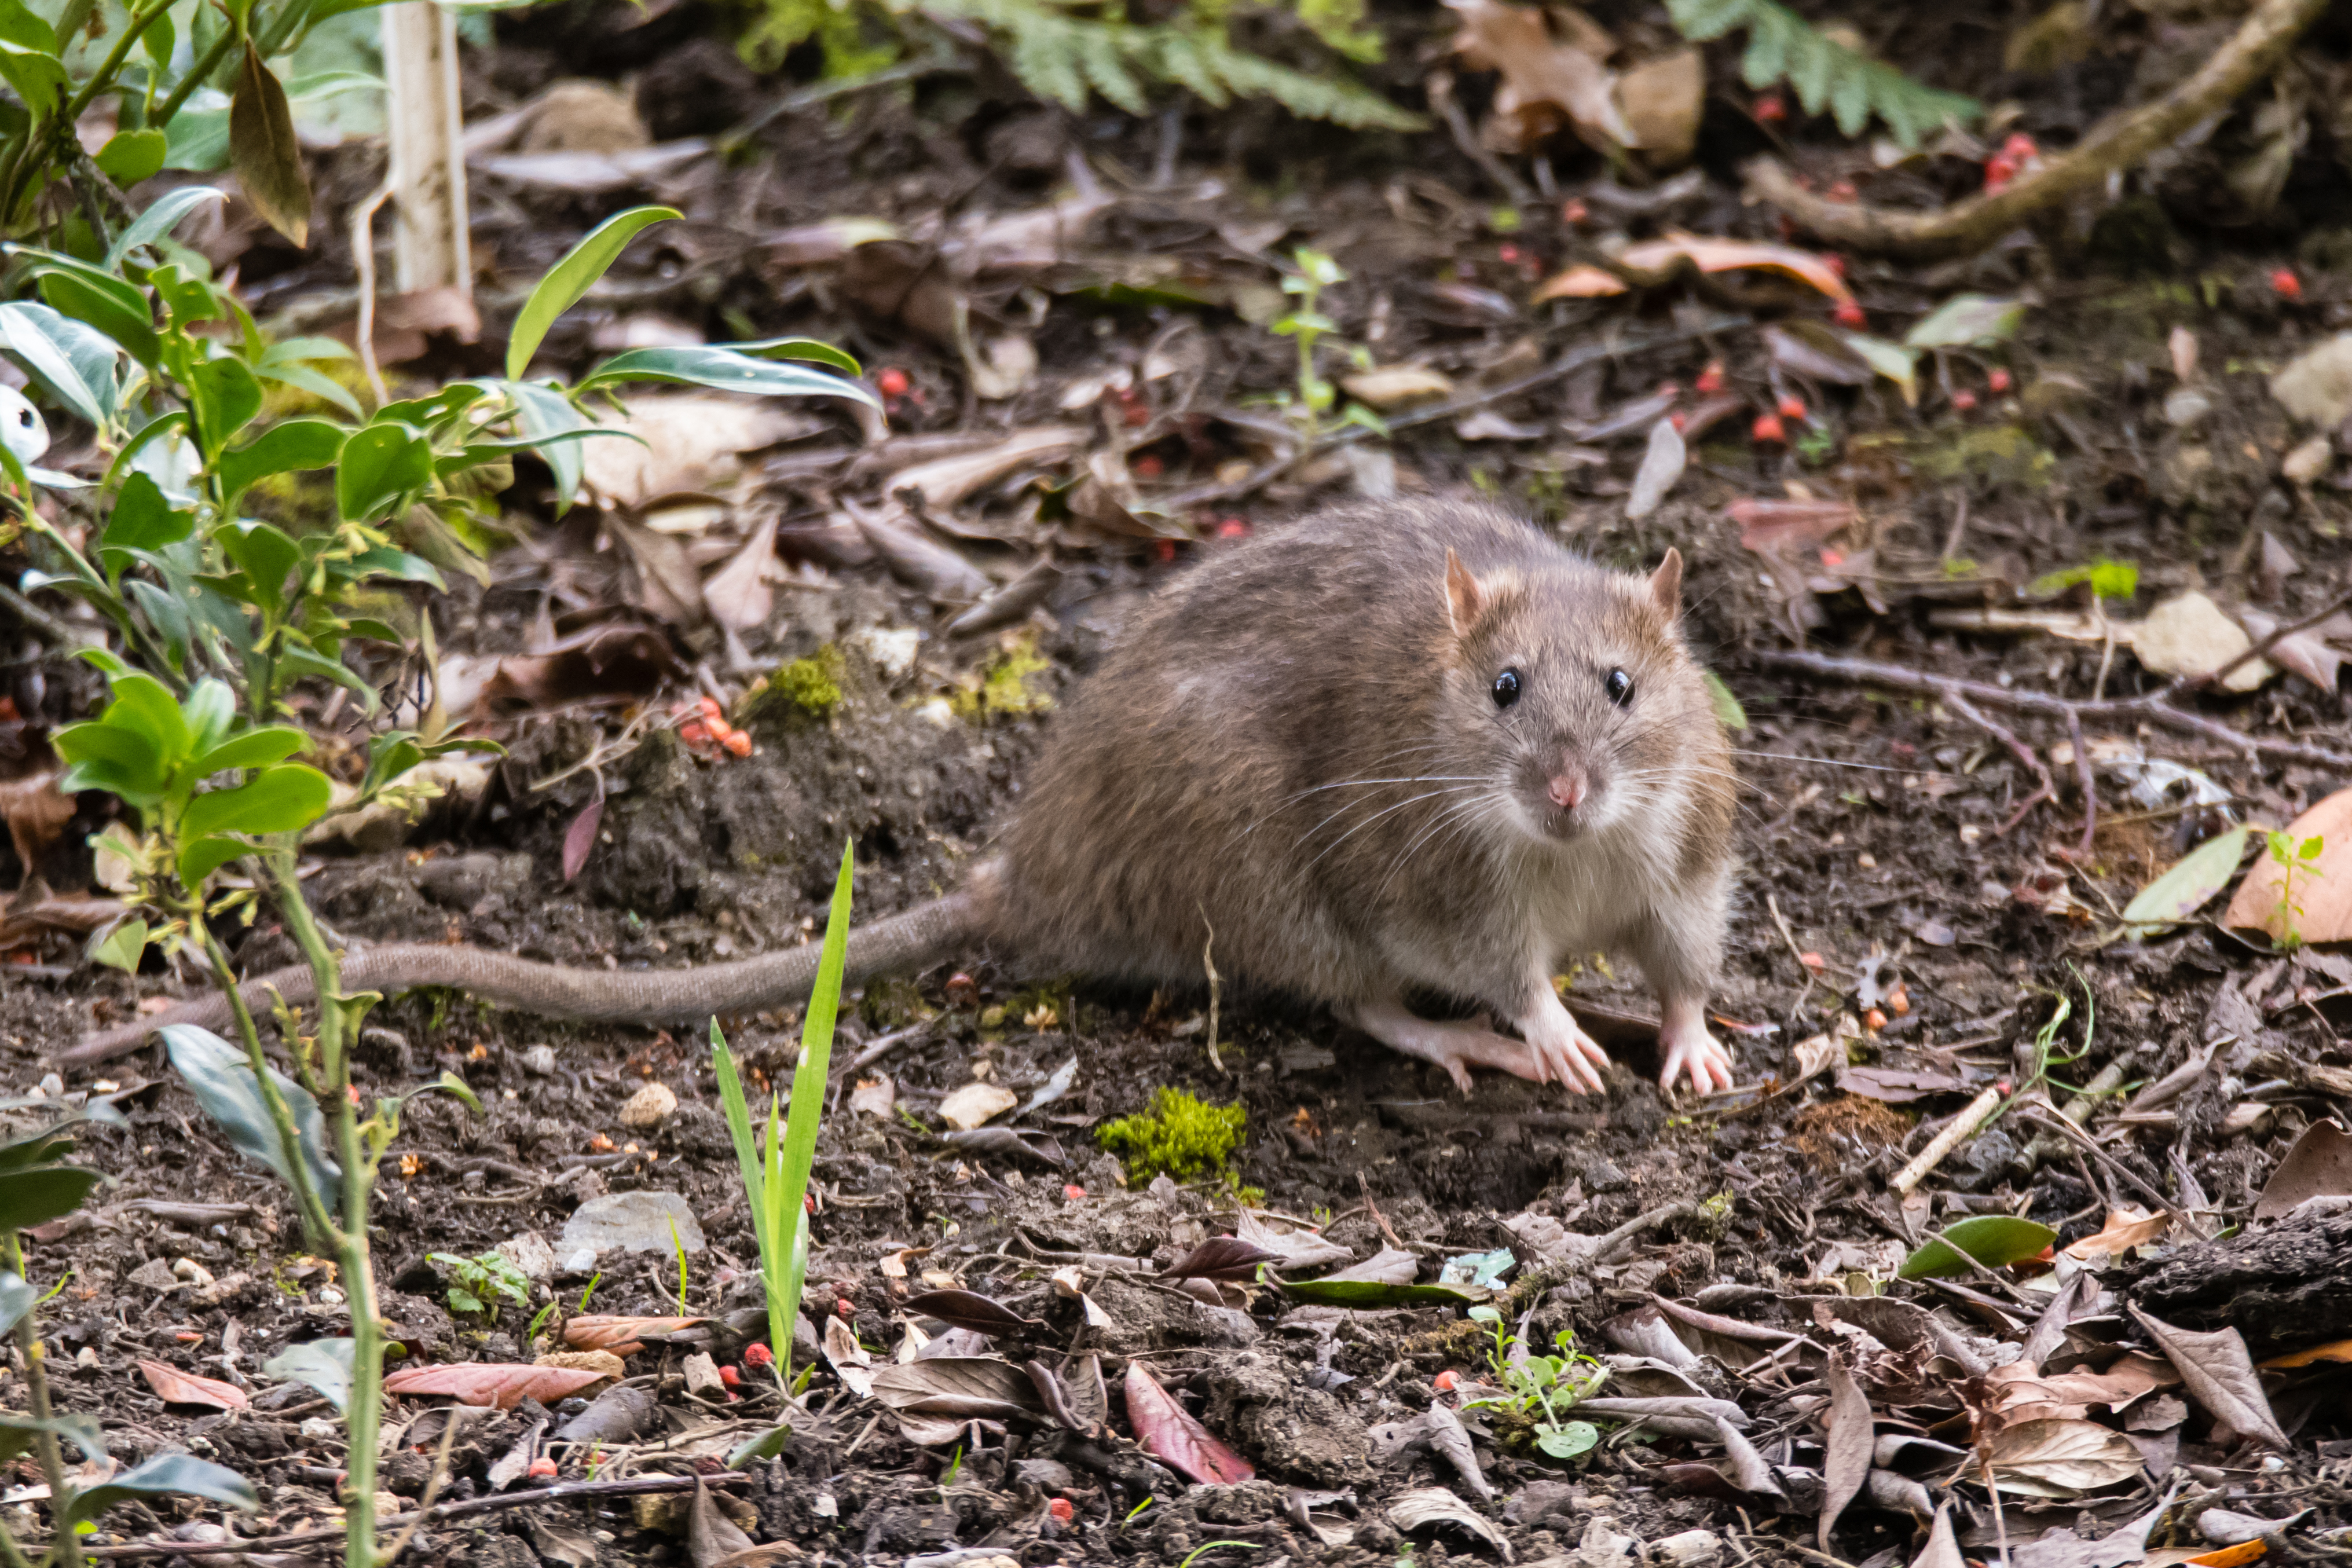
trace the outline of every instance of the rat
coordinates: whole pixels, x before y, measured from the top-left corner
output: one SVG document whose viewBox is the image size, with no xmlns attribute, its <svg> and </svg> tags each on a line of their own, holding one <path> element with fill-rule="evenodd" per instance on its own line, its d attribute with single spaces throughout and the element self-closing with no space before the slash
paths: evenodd
<svg viewBox="0 0 2352 1568">
<path fill-rule="evenodd" d="M 1467 501 L 1387 501 L 1330 509 L 1231 545 L 1148 602 L 1059 719 L 996 850 L 946 897 L 850 933 L 847 982 L 927 968 L 978 945 L 1045 971 L 1162 984 L 1199 984 L 1211 963 L 1229 977 L 1307 999 L 1399 1052 L 1439 1065 L 1465 1093 L 1478 1067 L 1597 1092 L 1608 1058 L 1563 1005 L 1550 977 L 1562 958 L 1612 948 L 1631 952 L 1659 995 L 1662 1084 L 1728 1088 L 1732 1064 L 1704 1015 L 1719 972 L 1731 882 L 1736 773 L 1709 690 L 1683 638 L 1678 551 L 1643 578 L 1587 562 L 1498 507 Z M 814 979 L 818 944 L 703 967 L 626 972 L 568 969 L 466 946 L 394 943 L 349 952 L 340 973 L 348 993 L 446 986 L 541 1016 L 656 1023 L 751 1012 L 805 997 Z M 225 1025 L 227 999 L 215 994 L 81 1040 L 59 1059 L 83 1065 L 122 1053 L 162 1024 Z M 298 965 L 243 984 L 249 1000 L 312 998 L 311 973 Z M 1410 1005 L 1430 994 L 1486 1009 L 1470 1018 L 1431 1018 Z"/>
</svg>

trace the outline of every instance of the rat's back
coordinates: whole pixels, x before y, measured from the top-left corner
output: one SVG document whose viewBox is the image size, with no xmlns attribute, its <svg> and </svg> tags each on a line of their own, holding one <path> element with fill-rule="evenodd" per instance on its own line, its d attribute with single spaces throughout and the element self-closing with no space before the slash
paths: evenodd
<svg viewBox="0 0 2352 1568">
<path fill-rule="evenodd" d="M 1204 947 L 1222 973 L 1329 1001 L 1359 996 L 1380 980 L 1379 911 L 1348 894 L 1349 839 L 1371 813 L 1360 782 L 1447 774 L 1430 744 L 1445 634 L 1444 560 L 1451 547 L 1474 572 L 1567 558 L 1527 524 L 1483 505 L 1399 502 L 1337 509 L 1255 536 L 1184 575 L 1139 612 L 1062 717 L 1004 838 L 999 933 L 1032 959 L 1097 975 L 1179 982 L 1204 979 Z"/>
</svg>

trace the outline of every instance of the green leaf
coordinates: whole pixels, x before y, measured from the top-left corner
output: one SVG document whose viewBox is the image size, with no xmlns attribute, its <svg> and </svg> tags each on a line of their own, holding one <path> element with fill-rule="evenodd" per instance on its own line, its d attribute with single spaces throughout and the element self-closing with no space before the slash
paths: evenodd
<svg viewBox="0 0 2352 1568">
<path fill-rule="evenodd" d="M 1720 677 L 1710 669 L 1703 672 L 1716 718 L 1724 728 L 1735 731 L 1744 731 L 1749 727 L 1743 707 Z"/>
<path fill-rule="evenodd" d="M 41 1295 L 30 1283 L 14 1273 L 0 1272 L 0 1335 L 8 1334 L 38 1303 Z"/>
<path fill-rule="evenodd" d="M 679 211 L 667 206 L 648 205 L 627 209 L 611 217 L 586 235 L 547 272 L 527 300 L 510 333 L 506 369 L 509 379 L 520 381 L 553 322 L 580 300 L 608 269 L 623 249 L 642 229 L 655 223 L 681 217 Z"/>
<path fill-rule="evenodd" d="M 296 418 L 274 426 L 247 445 L 222 453 L 215 467 L 232 510 L 237 498 L 257 480 L 283 473 L 320 469 L 333 466 L 348 433 L 346 427 L 327 419 Z"/>
<path fill-rule="evenodd" d="M 1540 1428 L 1536 1447 L 1549 1457 L 1562 1460 L 1572 1459 L 1589 1451 L 1598 1444 L 1600 1435 L 1597 1428 L 1589 1422 L 1574 1421 Z"/>
<path fill-rule="evenodd" d="M 207 457 L 216 457 L 233 437 L 259 414 L 265 398 L 255 374 L 239 360 L 224 356 L 209 360 L 195 367 L 189 378 L 190 390 Z"/>
<path fill-rule="evenodd" d="M 249 40 L 246 45 L 228 118 L 230 162 L 257 213 L 299 248 L 307 247 L 311 195 L 285 89 Z"/>
<path fill-rule="evenodd" d="M 167 770 L 186 759 L 192 748 L 192 740 L 182 709 L 167 689 L 152 676 L 135 671 L 112 679 L 113 700 L 100 715 L 103 724 L 131 730 L 148 738 Z"/>
<path fill-rule="evenodd" d="M 261 1371 L 270 1378 L 303 1383 L 329 1400 L 340 1414 L 348 1412 L 353 1364 L 353 1342 L 347 1337 L 299 1342 L 290 1345 L 263 1364 Z"/>
<path fill-rule="evenodd" d="M 300 563 L 301 549 L 286 534 L 268 523 L 250 522 L 222 529 L 216 535 L 226 555 L 247 578 L 256 601 L 274 615 L 284 606 L 287 584 Z"/>
<path fill-rule="evenodd" d="M 0 1411 L 0 1461 L 13 1459 L 30 1450 L 37 1436 L 47 1433 L 71 1442 L 85 1458 L 103 1458 L 107 1451 L 97 1417 L 80 1414 L 42 1418 Z"/>
<path fill-rule="evenodd" d="M 645 381 L 700 385 L 730 392 L 771 395 L 828 395 L 855 400 L 880 408 L 879 397 L 864 386 L 825 373 L 792 364 L 757 359 L 724 349 L 705 345 L 627 350 L 602 363 L 581 382 L 579 391 L 585 392 L 628 382 Z"/>
<path fill-rule="evenodd" d="M 308 745 L 308 736 L 298 728 L 279 725 L 248 730 L 216 744 L 202 754 L 191 767 L 192 775 L 200 778 L 231 769 L 266 767 L 282 762 Z"/>
<path fill-rule="evenodd" d="M 1914 325 L 1903 340 L 1905 346 L 1915 349 L 1993 346 L 2011 339 L 2021 324 L 2026 311 L 2025 302 L 1963 293 L 1949 300 Z"/>
<path fill-rule="evenodd" d="M 26 47 L 14 42 L 0 38 L 0 77 L 15 89 L 27 110 L 45 118 L 57 112 L 66 93 L 68 78 L 54 50 L 43 51 Z"/>
<path fill-rule="evenodd" d="M 788 1447 L 793 1430 L 789 1425 L 778 1425 L 746 1440 L 730 1452 L 725 1462 L 727 1469 L 736 1470 L 754 1462 L 781 1456 Z"/>
<path fill-rule="evenodd" d="M 429 485 L 433 477 L 431 445 L 416 428 L 400 422 L 378 420 L 352 432 L 345 442 L 336 472 L 336 491 L 339 514 L 347 521 L 370 521 L 389 512 L 398 501 Z"/>
<path fill-rule="evenodd" d="M 184 721 L 188 728 L 190 757 L 201 755 L 220 742 L 235 722 L 236 698 L 225 680 L 210 677 L 195 684 L 181 705 Z"/>
<path fill-rule="evenodd" d="M 129 565 L 130 551 L 158 551 L 189 537 L 195 524 L 193 511 L 172 509 L 154 480 L 145 473 L 134 472 L 124 481 L 100 542 L 100 553 L 110 570 L 120 572 Z"/>
<path fill-rule="evenodd" d="M 2187 855 L 2135 896 L 2123 910 L 2123 920 L 2135 939 L 2143 939 L 2189 919 L 2233 879 L 2252 829 L 2242 826 L 2214 837 Z"/>
<path fill-rule="evenodd" d="M 165 785 L 163 757 L 155 739 L 142 730 L 100 720 L 69 726 L 54 733 L 51 743 L 60 758 L 70 765 L 58 786 L 68 794 L 85 789 L 100 789 L 117 795 L 142 809 L 159 798 Z"/>
<path fill-rule="evenodd" d="M 121 353 L 110 340 L 45 305 L 19 300 L 0 305 L 0 342 L 54 397 L 90 425 L 104 428 L 117 395 L 110 368 L 93 384 L 93 346 L 89 340 L 95 339 L 110 363 Z"/>
<path fill-rule="evenodd" d="M 257 373 L 264 379 L 298 388 L 333 405 L 357 418 L 363 417 L 363 412 L 352 392 L 324 374 L 308 365 L 293 363 L 277 363 L 257 366 Z"/>
<path fill-rule="evenodd" d="M 818 340 L 790 336 L 765 340 L 715 345 L 739 353 L 771 358 L 802 360 L 826 364 L 852 377 L 862 375 L 862 367 L 856 358 L 845 351 Z"/>
<path fill-rule="evenodd" d="M 1369 1280 L 1339 1280 L 1279 1281 L 1285 1294 L 1306 1303 L 1360 1309 L 1413 1305 L 1466 1306 L 1485 1299 L 1481 1293 L 1443 1285 L 1397 1284 Z"/>
<path fill-rule="evenodd" d="M 194 1097 L 238 1151 L 271 1168 L 291 1187 L 294 1180 L 246 1054 L 206 1029 L 189 1025 L 171 1025 L 160 1028 L 172 1063 Z M 309 1091 L 273 1068 L 269 1076 L 293 1114 L 301 1161 L 310 1182 L 332 1214 L 339 1207 L 341 1171 L 328 1156 L 323 1118 Z"/>
<path fill-rule="evenodd" d="M 161 170 L 166 151 L 166 137 L 162 131 L 144 129 L 118 132 L 103 145 L 94 160 L 101 171 L 119 186 L 129 187 L 152 177 Z"/>
<path fill-rule="evenodd" d="M 771 1165 L 781 1157 L 781 1182 L 769 1184 L 772 1240 L 782 1243 L 791 1226 L 781 1285 L 783 1301 L 796 1313 L 803 1288 L 808 1243 L 804 1202 L 826 1089 L 830 1054 L 843 981 L 852 896 L 854 841 L 845 843 L 814 988 L 804 1015 L 802 1054 L 794 1072 L 788 1120 L 779 1152 L 772 1140 Z M 772 1347 L 778 1378 L 789 1380 L 790 1333 Z M 771 1281 L 775 1280 L 777 1258 L 762 1257 Z"/>
<path fill-rule="evenodd" d="M 302 763 L 284 763 L 264 769 L 243 785 L 199 794 L 190 802 L 180 826 L 184 837 L 194 838 L 220 833 L 272 834 L 301 830 L 326 815 L 332 799 L 332 785 L 325 774 Z"/>
<path fill-rule="evenodd" d="M 153 326 L 152 306 L 145 296 L 129 284 L 94 267 L 49 265 L 40 268 L 39 289 L 45 301 L 63 315 L 94 328 L 144 365 L 153 368 L 160 355 L 160 343 Z"/>
<path fill-rule="evenodd" d="M 2053 1243 L 2057 1233 L 2051 1227 L 2008 1215 L 1974 1215 L 1951 1225 L 1908 1257 L 1897 1271 L 1898 1278 L 1908 1279 L 1973 1273 L 1969 1259 L 1988 1268 L 1999 1268 L 2039 1256 Z"/>
<path fill-rule="evenodd" d="M 117 1504 L 137 1499 L 173 1494 L 195 1496 L 248 1511 L 260 1506 L 253 1487 L 236 1472 L 181 1452 L 157 1456 L 99 1486 L 74 1492 L 64 1507 L 57 1533 L 69 1539 L 76 1527 Z"/>
<path fill-rule="evenodd" d="M 1837 336 L 1880 376 L 1895 383 L 1907 405 L 1916 405 L 1917 398 L 1915 356 L 1911 351 L 1899 344 L 1872 335 L 1853 332 L 1836 332 Z"/>
<path fill-rule="evenodd" d="M 425 584 L 446 592 L 446 584 L 437 566 L 417 555 L 388 546 L 378 546 L 352 558 L 334 568 L 338 575 L 356 580 L 386 579 L 403 582 Z"/>
<path fill-rule="evenodd" d="M 176 867 L 182 885 L 191 889 L 200 889 L 207 878 L 221 868 L 253 851 L 253 846 L 244 840 L 226 836 L 214 836 L 183 842 Z"/>
<path fill-rule="evenodd" d="M 101 1174 L 93 1169 L 63 1165 L 42 1165 L 0 1174 L 0 1230 L 20 1230 L 63 1216 L 79 1207 Z"/>
<path fill-rule="evenodd" d="M 133 917 L 118 922 L 90 949 L 89 956 L 96 963 L 129 973 L 136 973 L 148 939 L 148 926 L 143 919 Z"/>
<path fill-rule="evenodd" d="M 595 428 L 560 392 L 548 385 L 510 380 L 503 386 L 515 404 L 517 423 L 541 452 L 554 478 L 558 515 L 562 515 L 575 501 L 585 470 L 574 435 Z"/>
<path fill-rule="evenodd" d="M 226 201 L 225 193 L 208 186 L 192 185 L 179 188 L 163 195 L 123 229 L 107 253 L 104 266 L 108 271 L 119 271 L 124 259 L 133 251 L 166 237 L 183 221 L 208 201 Z M 153 37 L 153 26 L 146 37 Z"/>
<path fill-rule="evenodd" d="M 0 40 L 26 50 L 56 57 L 62 54 L 59 39 L 52 25 L 17 0 L 0 0 Z"/>
</svg>

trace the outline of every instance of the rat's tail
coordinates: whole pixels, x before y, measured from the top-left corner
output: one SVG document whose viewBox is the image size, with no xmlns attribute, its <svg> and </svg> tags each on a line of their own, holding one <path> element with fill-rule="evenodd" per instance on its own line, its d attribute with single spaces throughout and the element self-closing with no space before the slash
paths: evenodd
<svg viewBox="0 0 2352 1568">
<path fill-rule="evenodd" d="M 391 943 L 351 952 L 341 963 L 340 977 L 346 991 L 392 994 L 425 987 L 446 987 L 534 1016 L 587 1021 L 673 1023 L 755 1012 L 807 997 L 814 984 L 823 945 L 814 942 L 736 962 L 679 969 L 614 971 L 562 967 L 463 945 Z M 844 984 L 855 984 L 877 976 L 918 971 L 952 956 L 961 945 L 984 931 L 982 912 L 994 879 L 985 866 L 965 890 L 852 931 L 846 945 Z M 221 1032 L 234 1017 L 226 996 L 215 991 L 131 1024 L 90 1034 L 53 1058 L 62 1066 L 87 1067 L 134 1050 L 152 1029 L 180 1023 Z M 249 1010 L 266 1013 L 273 992 L 290 1005 L 313 1002 L 317 993 L 310 967 L 298 964 L 243 982 L 238 990 Z"/>
</svg>

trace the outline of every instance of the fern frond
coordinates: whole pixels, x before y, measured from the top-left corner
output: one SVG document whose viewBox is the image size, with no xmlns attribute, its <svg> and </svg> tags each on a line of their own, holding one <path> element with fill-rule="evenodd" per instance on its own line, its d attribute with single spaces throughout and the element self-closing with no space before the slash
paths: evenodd
<svg viewBox="0 0 2352 1568">
<path fill-rule="evenodd" d="M 1808 113 L 1832 112 L 1842 133 L 1858 137 L 1875 115 L 1899 144 L 1910 150 L 1948 121 L 1971 121 L 1982 115 L 1982 106 L 1968 96 L 1926 87 L 1892 67 L 1841 45 L 1774 0 L 1664 0 L 1671 20 L 1683 36 L 1702 44 L 1744 27 L 1748 36 L 1741 69 L 1749 87 L 1760 89 L 1786 80 Z"/>
</svg>

